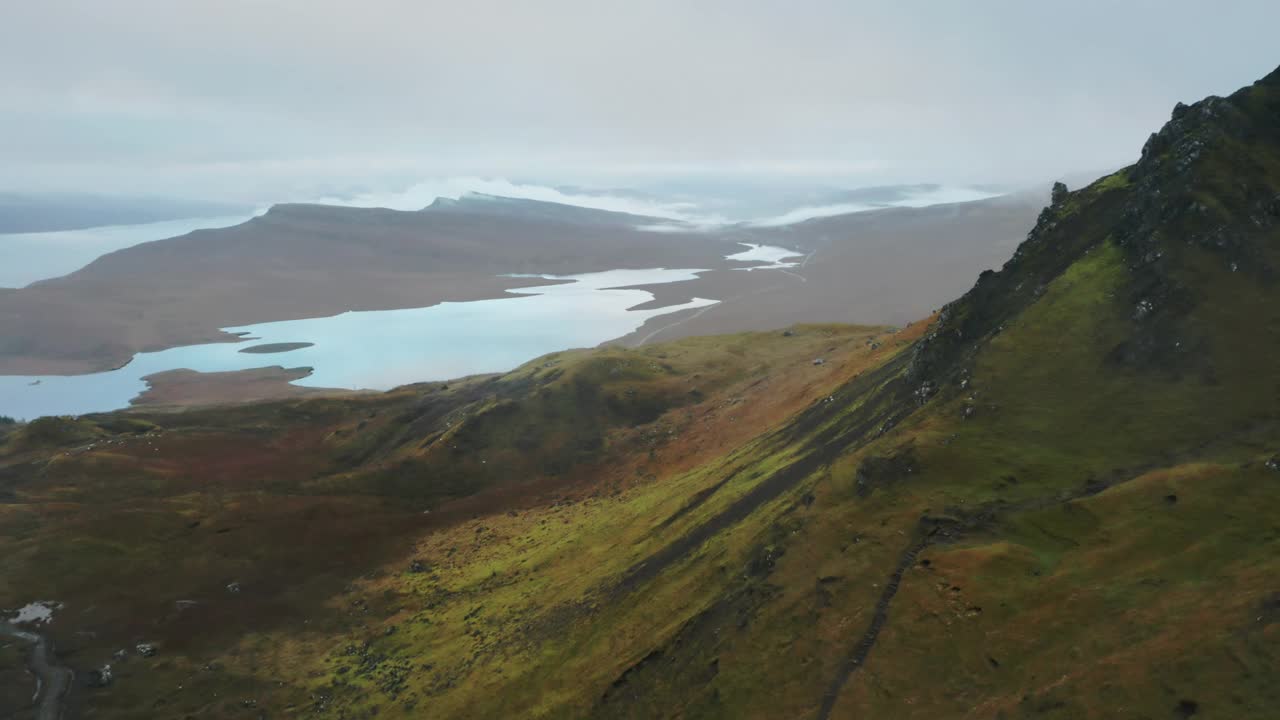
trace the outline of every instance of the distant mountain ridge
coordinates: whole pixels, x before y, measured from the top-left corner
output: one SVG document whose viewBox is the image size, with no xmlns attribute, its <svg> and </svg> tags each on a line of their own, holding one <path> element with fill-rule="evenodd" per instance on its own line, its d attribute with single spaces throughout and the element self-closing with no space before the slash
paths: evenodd
<svg viewBox="0 0 1280 720">
<path fill-rule="evenodd" d="M 270 207 L 264 217 L 305 217 L 349 224 L 357 224 L 375 219 L 387 219 L 398 218 L 398 222 L 415 223 L 414 213 L 472 215 L 493 218 L 526 219 L 532 221 L 539 221 L 605 225 L 644 224 L 661 221 L 662 218 L 585 207 L 570 204 L 469 192 L 457 198 L 439 197 L 420 210 L 399 210 L 390 208 L 340 205 L 321 203 L 279 203 Z"/>
<path fill-rule="evenodd" d="M 471 192 L 456 198 L 438 198 L 421 211 L 437 213 L 451 212 L 486 215 L 499 215 L 507 217 L 602 225 L 638 225 L 662 222 L 664 218 L 591 208 L 575 205 L 520 198 L 515 198 Z"/>
</svg>

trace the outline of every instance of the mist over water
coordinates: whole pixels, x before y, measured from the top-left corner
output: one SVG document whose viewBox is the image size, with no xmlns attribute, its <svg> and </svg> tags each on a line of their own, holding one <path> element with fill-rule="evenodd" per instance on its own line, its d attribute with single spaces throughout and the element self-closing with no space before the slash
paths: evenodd
<svg viewBox="0 0 1280 720">
<path fill-rule="evenodd" d="M 424 181 L 395 191 L 360 192 L 346 196 L 325 196 L 315 201 L 322 204 L 358 207 L 378 207 L 408 211 L 421 210 L 440 198 L 457 199 L 470 193 L 531 200 L 701 224 L 722 224 L 730 221 L 725 217 L 699 213 L 697 202 L 675 199 L 669 200 L 637 194 L 621 194 L 617 191 L 594 191 L 578 188 L 567 190 L 545 185 L 513 182 L 502 178 L 454 177 Z"/>
<path fill-rule="evenodd" d="M 924 207 L 941 204 L 969 202 L 996 197 L 1001 194 L 967 187 L 936 187 L 922 192 L 910 193 L 906 197 L 879 202 L 854 202 L 800 207 L 777 216 L 757 220 L 749 223 L 758 227 L 777 227 L 801 222 L 812 219 L 862 212 L 893 207 Z"/>
</svg>

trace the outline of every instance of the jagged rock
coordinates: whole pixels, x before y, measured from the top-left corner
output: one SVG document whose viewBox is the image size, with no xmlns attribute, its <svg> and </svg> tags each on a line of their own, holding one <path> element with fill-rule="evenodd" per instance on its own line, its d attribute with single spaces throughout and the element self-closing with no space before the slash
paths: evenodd
<svg viewBox="0 0 1280 720">
<path fill-rule="evenodd" d="M 1267 460 L 1264 464 L 1266 468 L 1276 471 L 1280 471 L 1280 455 L 1275 455 Z"/>
<path fill-rule="evenodd" d="M 143 657 L 151 657 L 155 655 L 157 651 L 156 647 L 150 643 L 138 643 L 135 647 L 136 652 Z"/>
<path fill-rule="evenodd" d="M 121 662 L 125 660 L 128 656 L 127 650 L 123 649 L 120 649 L 113 653 L 112 658 L 117 662 Z"/>
<path fill-rule="evenodd" d="M 1054 206 L 1058 206 L 1065 200 L 1069 193 L 1067 186 L 1061 182 L 1055 182 L 1052 187 L 1051 192 L 1051 204 Z"/>
<path fill-rule="evenodd" d="M 102 688 L 112 685 L 113 679 L 113 674 L 110 664 L 104 664 L 101 668 L 89 671 L 87 680 L 89 687 Z"/>
<path fill-rule="evenodd" d="M 422 573 L 428 571 L 428 566 L 418 559 L 414 559 L 409 566 L 409 572 L 414 573 Z"/>
<path fill-rule="evenodd" d="M 825 361 L 823 358 L 817 358 L 813 360 L 812 364 L 816 366 L 824 365 Z"/>
<path fill-rule="evenodd" d="M 241 592 L 241 586 L 239 582 L 230 582 L 225 587 L 227 592 L 235 594 Z"/>
<path fill-rule="evenodd" d="M 785 337 L 790 337 L 794 336 L 794 332 L 790 330 L 786 330 L 781 334 Z"/>
<path fill-rule="evenodd" d="M 936 385 L 931 381 L 926 380 L 918 387 L 914 393 L 918 402 L 922 405 L 928 401 L 937 391 Z"/>
</svg>

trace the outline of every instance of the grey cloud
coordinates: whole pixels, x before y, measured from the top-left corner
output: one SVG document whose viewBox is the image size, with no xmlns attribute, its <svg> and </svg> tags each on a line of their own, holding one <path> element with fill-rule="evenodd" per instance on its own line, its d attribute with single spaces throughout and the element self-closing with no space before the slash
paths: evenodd
<svg viewBox="0 0 1280 720">
<path fill-rule="evenodd" d="M 484 174 L 561 181 L 626 182 L 626 177 L 689 173 L 803 175 L 849 184 L 911 181 L 1021 182 L 1125 164 L 1176 101 L 1232 91 L 1280 64 L 1273 47 L 1280 6 L 1271 1 L 1201 2 L 826 2 L 822 1 L 474 2 L 239 0 L 176 2 L 154 0 L 46 0 L 7 6 L 0 35 L 0 188 L 119 189 L 152 191 L 182 186 L 203 194 L 267 201 L 331 187 L 379 186 L 453 174 Z"/>
</svg>

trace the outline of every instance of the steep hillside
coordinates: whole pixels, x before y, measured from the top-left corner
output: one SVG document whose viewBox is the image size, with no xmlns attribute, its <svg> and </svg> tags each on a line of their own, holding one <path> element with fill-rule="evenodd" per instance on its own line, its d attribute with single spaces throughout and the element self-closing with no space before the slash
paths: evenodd
<svg viewBox="0 0 1280 720">
<path fill-rule="evenodd" d="M 1280 703 L 1280 373 L 1273 362 L 1280 340 L 1280 70 L 1239 93 L 1178 108 L 1135 165 L 1072 193 L 1061 187 L 1013 258 L 935 316 L 897 332 L 833 326 L 548 356 L 507 375 L 361 397 L 305 400 L 168 414 L 132 413 L 38 422 L 8 434 L 0 464 L 0 606 L 61 601 L 47 632 L 80 679 L 71 707 L 96 717 L 244 717 L 953 718 L 1273 718 Z M 111 662 L 112 683 L 90 688 L 91 670 Z"/>
</svg>

